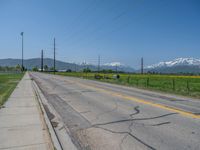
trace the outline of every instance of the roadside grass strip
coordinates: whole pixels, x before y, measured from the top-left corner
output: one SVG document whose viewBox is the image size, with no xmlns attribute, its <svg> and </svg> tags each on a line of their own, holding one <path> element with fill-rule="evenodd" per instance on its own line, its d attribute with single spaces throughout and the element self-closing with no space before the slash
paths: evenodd
<svg viewBox="0 0 200 150">
<path fill-rule="evenodd" d="M 18 73 L 14 74 L 15 73 L 11 74 L 0 74 L 0 106 L 3 105 L 8 98 L 16 87 L 19 81 L 20 81 L 24 74 L 22 73 Z"/>
</svg>

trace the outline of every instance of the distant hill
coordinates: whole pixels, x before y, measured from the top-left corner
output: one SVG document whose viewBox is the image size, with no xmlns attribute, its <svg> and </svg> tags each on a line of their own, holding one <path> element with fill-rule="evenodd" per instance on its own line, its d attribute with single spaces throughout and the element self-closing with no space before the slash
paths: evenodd
<svg viewBox="0 0 200 150">
<path fill-rule="evenodd" d="M 190 73 L 199 74 L 200 72 L 200 59 L 190 58 L 178 58 L 173 60 L 164 62 L 160 62 L 156 64 L 151 65 L 144 68 L 144 72 L 149 72 L 164 73 L 171 74 L 169 73 L 179 74 Z M 65 70 L 69 69 L 78 71 L 82 70 L 87 67 L 94 71 L 97 71 L 98 66 L 91 64 L 77 64 L 65 62 L 57 60 L 56 61 L 56 69 L 59 70 Z M 119 62 L 113 62 L 109 63 L 103 64 L 100 67 L 101 71 L 103 69 L 107 69 L 121 71 L 128 72 L 140 72 L 140 70 L 136 70 L 136 71 L 134 69 Z M 40 68 L 41 64 L 40 65 L 41 61 L 40 58 L 33 58 L 31 59 L 25 59 L 24 61 L 24 65 L 27 69 L 31 70 L 34 66 Z M 13 59 L 10 58 L 6 59 L 0 59 L 0 66 L 15 66 L 18 64 L 22 65 L 21 64 L 21 59 Z M 50 68 L 53 67 L 53 59 L 49 58 L 45 58 L 44 61 L 44 65 L 46 65 Z"/>
<path fill-rule="evenodd" d="M 61 70 L 71 69 L 74 70 L 76 66 L 78 71 L 79 69 L 84 68 L 79 65 L 77 66 L 76 64 L 64 62 L 56 60 L 56 69 Z M 24 62 L 24 66 L 28 69 L 30 70 L 31 69 L 34 67 L 36 67 L 40 68 L 41 66 L 41 59 L 39 58 L 33 58 L 31 59 L 25 59 Z M 22 65 L 21 64 L 21 59 L 12 59 L 8 58 L 10 59 L 0 59 L 0 66 L 16 66 L 18 64 Z M 53 63 L 54 63 L 53 59 L 47 58 L 45 58 L 44 61 L 44 65 L 46 65 L 50 68 L 53 67 Z"/>
<path fill-rule="evenodd" d="M 69 63 L 57 60 L 56 61 L 56 69 L 59 70 L 66 70 L 68 69 L 75 70 L 79 71 L 82 70 L 87 67 L 94 71 L 98 70 L 97 69 L 97 66 L 90 64 L 79 64 Z M 40 68 L 41 64 L 41 59 L 39 58 L 34 58 L 30 59 L 25 59 L 24 61 L 24 65 L 27 69 L 31 70 L 33 67 L 37 67 Z M 21 59 L 13 59 L 9 58 L 7 59 L 0 59 L 0 66 L 16 66 L 18 64 L 22 65 L 21 64 Z M 119 63 L 117 64 L 117 70 L 119 71 L 130 72 L 134 72 L 135 70 L 133 68 L 123 65 Z M 107 69 L 116 70 L 116 65 L 114 66 L 113 67 L 113 63 L 102 65 L 101 66 L 101 70 L 103 69 Z M 44 65 L 46 65 L 50 68 L 53 67 L 53 59 L 49 58 L 45 58 L 44 61 Z"/>
</svg>

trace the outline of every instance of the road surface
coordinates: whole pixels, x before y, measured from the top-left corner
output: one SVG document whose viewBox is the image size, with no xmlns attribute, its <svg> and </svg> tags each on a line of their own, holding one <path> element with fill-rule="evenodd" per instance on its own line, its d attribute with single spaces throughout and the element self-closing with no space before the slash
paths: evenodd
<svg viewBox="0 0 200 150">
<path fill-rule="evenodd" d="M 83 79 L 38 73 L 31 73 L 31 75 L 38 85 L 47 99 L 49 103 L 53 106 L 57 113 L 61 116 L 64 123 L 68 128 L 72 140 L 78 149 L 95 150 L 101 150 L 200 150 L 200 101 L 189 98 L 175 96 L 142 90 L 116 85 Z"/>
</svg>

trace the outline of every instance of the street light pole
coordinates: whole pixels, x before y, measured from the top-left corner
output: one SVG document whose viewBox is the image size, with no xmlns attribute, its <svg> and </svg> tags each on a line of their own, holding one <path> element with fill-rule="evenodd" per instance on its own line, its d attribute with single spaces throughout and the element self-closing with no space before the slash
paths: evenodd
<svg viewBox="0 0 200 150">
<path fill-rule="evenodd" d="M 22 69 L 21 67 L 23 73 L 24 70 L 23 59 L 23 54 L 24 56 L 23 51 L 23 36 L 24 32 L 21 32 L 22 40 L 22 63 L 21 61 L 22 64 L 21 65 Z"/>
</svg>

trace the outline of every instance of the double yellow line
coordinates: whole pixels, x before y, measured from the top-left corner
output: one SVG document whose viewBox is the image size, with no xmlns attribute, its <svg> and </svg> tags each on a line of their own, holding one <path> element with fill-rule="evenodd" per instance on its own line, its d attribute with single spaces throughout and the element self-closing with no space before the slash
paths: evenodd
<svg viewBox="0 0 200 150">
<path fill-rule="evenodd" d="M 93 85 L 89 85 L 83 84 L 79 82 L 77 82 L 75 83 L 83 87 L 90 88 L 94 89 L 100 92 L 106 93 L 110 95 L 124 99 L 133 101 L 139 103 L 144 104 L 158 108 L 166 110 L 177 113 L 181 114 L 182 116 L 186 116 L 192 118 L 200 119 L 200 115 L 194 114 L 193 113 L 182 110 L 168 106 L 167 106 L 160 104 L 148 101 L 141 99 L 136 98 L 132 96 L 128 96 L 123 94 L 119 94 L 119 93 L 103 89 Z"/>
</svg>

